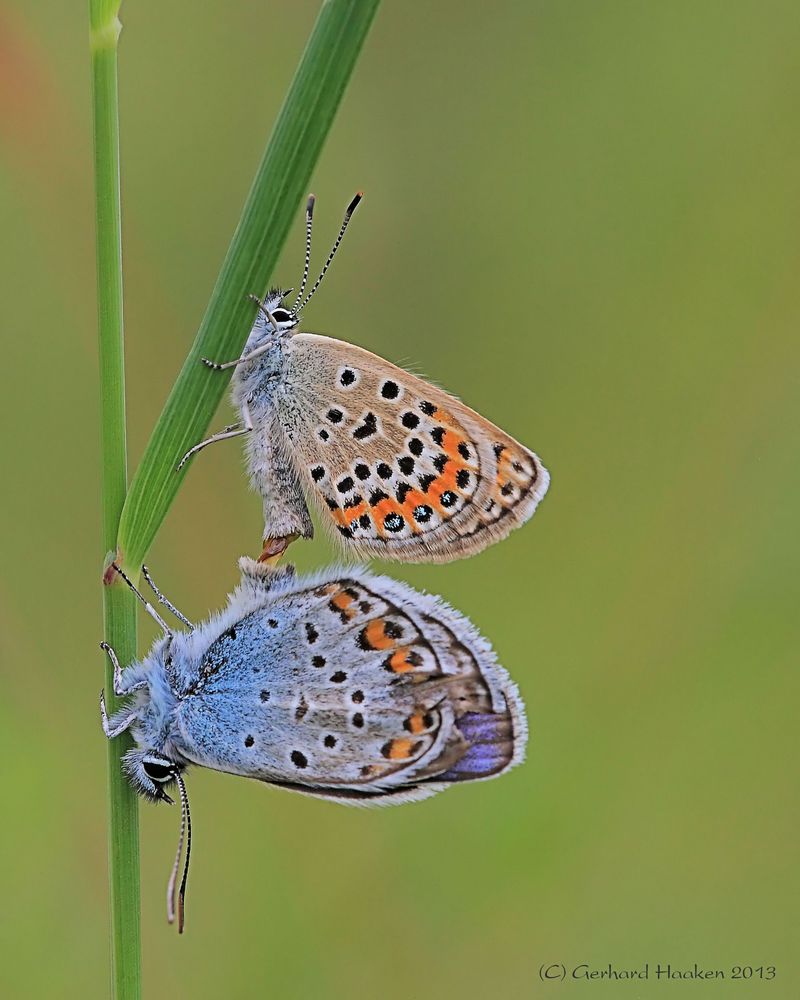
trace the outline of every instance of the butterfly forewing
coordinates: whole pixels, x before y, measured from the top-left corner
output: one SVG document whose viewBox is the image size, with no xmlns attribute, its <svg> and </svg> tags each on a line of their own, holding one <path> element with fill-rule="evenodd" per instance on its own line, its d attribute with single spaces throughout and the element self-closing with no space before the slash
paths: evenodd
<svg viewBox="0 0 800 1000">
<path fill-rule="evenodd" d="M 348 549 L 364 554 L 410 561 L 448 561 L 480 550 L 529 518 L 548 487 L 548 475 L 537 456 L 446 392 L 362 349 L 325 337 L 298 333 L 287 345 L 287 371 L 277 399 L 278 418 L 290 444 L 298 475 L 325 518 Z"/>
</svg>

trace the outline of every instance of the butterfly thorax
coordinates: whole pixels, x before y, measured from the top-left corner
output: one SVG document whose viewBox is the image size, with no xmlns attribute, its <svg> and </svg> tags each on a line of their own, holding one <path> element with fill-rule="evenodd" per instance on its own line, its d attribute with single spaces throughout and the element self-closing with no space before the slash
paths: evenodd
<svg viewBox="0 0 800 1000">
<path fill-rule="evenodd" d="M 267 349 L 251 361 L 240 364 L 235 371 L 232 381 L 232 394 L 234 405 L 240 408 L 243 401 L 252 407 L 271 399 L 274 389 L 283 380 L 285 369 L 285 351 L 288 340 L 298 328 L 299 320 L 283 302 L 283 291 L 273 290 L 267 296 L 263 305 L 277 323 L 277 331 L 265 313 L 259 310 L 242 354 L 247 355 L 264 348 Z"/>
<path fill-rule="evenodd" d="M 173 647 L 182 644 L 183 636 L 177 635 L 170 640 L 158 643 L 141 665 L 141 672 L 147 686 L 136 693 L 137 719 L 133 729 L 133 734 L 139 746 L 172 755 L 173 751 L 172 739 L 176 712 L 180 701 L 175 685 L 174 658 L 181 659 L 182 651 Z"/>
<path fill-rule="evenodd" d="M 259 404 L 270 401 L 277 386 L 281 384 L 285 367 L 285 351 L 286 341 L 282 339 L 274 339 L 265 352 L 252 360 L 239 365 L 234 374 L 231 384 L 232 403 L 239 409 L 245 401 L 251 409 L 258 409 Z"/>
</svg>

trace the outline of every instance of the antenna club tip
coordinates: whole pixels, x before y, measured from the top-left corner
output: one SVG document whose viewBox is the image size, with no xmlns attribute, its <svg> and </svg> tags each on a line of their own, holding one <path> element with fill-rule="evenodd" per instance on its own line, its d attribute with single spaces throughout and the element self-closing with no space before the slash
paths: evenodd
<svg viewBox="0 0 800 1000">
<path fill-rule="evenodd" d="M 307 200 L 307 212 L 312 213 L 315 204 L 316 197 L 313 193 L 309 193 Z"/>
<path fill-rule="evenodd" d="M 355 195 L 349 204 L 346 210 L 346 216 L 349 218 L 352 213 L 353 213 L 360 202 L 363 196 L 363 192 L 359 190 Z"/>
</svg>

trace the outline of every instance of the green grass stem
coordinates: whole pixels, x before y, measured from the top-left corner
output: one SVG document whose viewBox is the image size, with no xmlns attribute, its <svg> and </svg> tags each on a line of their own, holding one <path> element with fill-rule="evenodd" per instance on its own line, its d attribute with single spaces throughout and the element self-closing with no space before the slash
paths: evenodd
<svg viewBox="0 0 800 1000">
<path fill-rule="evenodd" d="M 200 363 L 203 356 L 225 361 L 238 356 L 254 319 L 255 308 L 247 295 L 264 293 L 323 146 L 380 0 L 325 0 L 278 117 L 237 226 L 195 340 L 147 446 L 133 480 L 122 514 L 117 544 L 128 572 L 135 575 L 186 474 L 189 463 L 178 473 L 175 468 L 188 449 L 202 439 L 226 389 L 231 372 L 213 372 Z"/>
<path fill-rule="evenodd" d="M 132 579 L 138 579 L 141 563 L 184 478 L 175 468 L 183 454 L 202 437 L 227 385 L 229 374 L 213 373 L 200 364 L 201 355 L 225 359 L 239 355 L 252 322 L 254 308 L 247 294 L 264 293 L 379 4 L 379 0 L 325 0 L 273 130 L 194 343 L 150 439 L 129 491 L 127 481 L 123 324 L 117 54 L 120 29 L 118 0 L 90 0 L 90 44 L 92 64 L 98 291 L 98 321 L 101 394 L 102 540 L 104 554 L 117 553 Z M 137 798 L 122 774 L 119 758 L 131 743 L 127 734 L 108 743 L 109 839 L 113 995 L 120 1000 L 133 1000 L 141 996 L 141 957 L 138 819 Z M 117 577 L 104 590 L 105 637 L 124 665 L 136 657 L 136 610 L 133 596 Z M 105 687 L 109 710 L 115 707 L 111 667 L 106 663 Z"/>
<path fill-rule="evenodd" d="M 125 502 L 127 473 L 122 292 L 121 226 L 117 76 L 117 44 L 120 30 L 116 4 L 92 0 L 90 7 L 96 213 L 96 235 L 101 413 L 102 540 L 104 554 L 115 548 L 118 523 Z M 117 1000 L 134 1000 L 141 995 L 141 963 L 138 798 L 121 771 L 120 756 L 131 743 L 128 734 L 108 743 L 108 844 L 112 949 L 112 990 Z M 136 611 L 132 594 L 117 583 L 104 587 L 104 636 L 124 664 L 131 661 L 136 655 Z M 105 688 L 110 711 L 116 707 L 110 663 L 106 657 Z"/>
</svg>

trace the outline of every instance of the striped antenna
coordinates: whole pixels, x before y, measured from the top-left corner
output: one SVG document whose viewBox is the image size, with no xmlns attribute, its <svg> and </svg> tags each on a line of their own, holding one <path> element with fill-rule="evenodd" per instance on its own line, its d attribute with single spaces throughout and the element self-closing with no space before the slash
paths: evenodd
<svg viewBox="0 0 800 1000">
<path fill-rule="evenodd" d="M 302 280 L 298 294 L 291 309 L 292 314 L 297 313 L 298 305 L 302 299 L 309 275 L 311 249 L 313 214 L 315 199 L 313 193 L 309 195 L 306 208 L 306 234 L 305 259 Z"/>
<path fill-rule="evenodd" d="M 351 201 L 346 210 L 340 230 L 327 259 L 327 260 L 319 276 L 312 288 L 298 307 L 293 308 L 292 312 L 296 314 L 304 308 L 312 297 L 320 285 L 340 245 L 351 218 L 355 210 L 363 196 L 363 192 L 358 192 Z"/>
<path fill-rule="evenodd" d="M 167 888 L 167 919 L 170 924 L 174 922 L 176 908 L 175 903 L 177 878 L 182 853 L 185 843 L 186 849 L 182 877 L 178 891 L 177 900 L 178 925 L 179 933 L 183 933 L 184 927 L 184 910 L 186 886 L 188 875 L 191 847 L 191 821 L 188 796 L 184 782 L 180 772 L 176 770 L 173 775 L 179 787 L 181 803 L 181 823 L 177 851 Z"/>
</svg>

